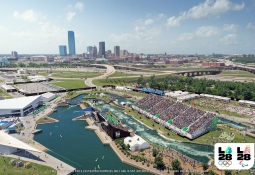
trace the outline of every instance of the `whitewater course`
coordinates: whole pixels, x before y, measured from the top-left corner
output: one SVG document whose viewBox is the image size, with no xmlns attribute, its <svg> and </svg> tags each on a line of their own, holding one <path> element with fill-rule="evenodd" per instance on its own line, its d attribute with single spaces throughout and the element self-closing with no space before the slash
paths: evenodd
<svg viewBox="0 0 255 175">
<path fill-rule="evenodd" d="M 136 170 L 138 169 L 121 162 L 119 158 L 109 145 L 104 145 L 97 136 L 94 131 L 86 130 L 84 129 L 88 125 L 86 121 L 72 121 L 72 119 L 82 115 L 82 114 L 76 111 L 81 110 L 80 106 L 76 106 L 77 102 L 65 107 L 58 107 L 56 112 L 54 112 L 49 116 L 56 119 L 60 122 L 48 124 L 37 125 L 37 129 L 42 129 L 43 132 L 35 135 L 34 139 L 49 149 L 47 153 L 74 167 L 77 170 L 94 170 L 98 166 L 102 170 Z M 126 114 L 120 109 L 113 106 L 102 101 L 98 101 L 104 111 L 111 111 L 122 123 L 127 125 L 135 131 L 137 135 L 140 135 L 152 144 L 158 145 L 173 149 L 182 154 L 200 162 L 209 162 L 209 157 L 213 155 L 213 146 L 178 142 L 170 142 L 162 137 L 154 130 L 148 128 L 136 120 L 131 116 Z M 245 126 L 235 124 L 227 120 L 223 120 L 219 122 L 232 124 L 235 127 L 241 128 Z M 72 99 L 72 101 L 81 101 L 86 94 L 80 95 Z M 132 103 L 134 102 L 118 97 L 118 102 L 123 102 Z M 108 94 L 115 97 L 118 95 Z M 146 173 L 139 173 L 142 174 L 148 174 Z M 137 171 L 136 174 L 139 174 Z"/>
</svg>

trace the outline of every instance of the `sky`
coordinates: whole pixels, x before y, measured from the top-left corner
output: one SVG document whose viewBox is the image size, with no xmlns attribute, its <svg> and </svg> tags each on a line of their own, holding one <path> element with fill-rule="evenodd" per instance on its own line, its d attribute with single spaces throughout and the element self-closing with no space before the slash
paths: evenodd
<svg viewBox="0 0 255 175">
<path fill-rule="evenodd" d="M 87 51 L 87 46 L 99 46 L 99 41 L 105 41 L 106 50 L 114 50 L 114 46 L 120 46 L 120 50 L 126 50 L 132 53 L 157 54 L 165 53 L 170 54 L 255 54 L 255 0 L 144 0 L 52 0 L 0 0 L 0 54 L 9 54 L 13 51 L 17 51 L 20 54 L 59 54 L 59 45 L 68 45 L 67 36 L 68 31 L 74 31 L 76 43 L 76 53 L 81 54 Z"/>
</svg>

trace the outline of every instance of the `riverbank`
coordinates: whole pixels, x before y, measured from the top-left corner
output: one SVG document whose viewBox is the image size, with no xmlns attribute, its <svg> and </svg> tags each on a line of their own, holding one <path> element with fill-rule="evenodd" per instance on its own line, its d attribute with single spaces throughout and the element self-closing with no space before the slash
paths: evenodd
<svg viewBox="0 0 255 175">
<path fill-rule="evenodd" d="M 72 174 L 75 170 L 75 168 L 56 158 L 46 153 L 50 151 L 52 151 L 46 147 L 38 142 L 34 140 L 33 141 L 34 134 L 31 134 L 33 130 L 36 130 L 37 126 L 36 122 L 44 116 L 49 116 L 58 106 L 58 102 L 60 102 L 62 98 L 65 94 L 62 94 L 62 95 L 55 99 L 51 101 L 47 108 L 43 111 L 33 116 L 34 115 L 29 115 L 25 117 L 21 118 L 25 128 L 23 131 L 24 135 L 20 137 L 17 137 L 17 138 L 35 148 L 41 151 L 42 152 L 34 152 L 26 151 L 38 158 L 42 164 L 46 164 L 51 167 L 54 168 L 58 175 L 67 175 Z M 64 166 L 60 168 L 60 164 Z"/>
</svg>

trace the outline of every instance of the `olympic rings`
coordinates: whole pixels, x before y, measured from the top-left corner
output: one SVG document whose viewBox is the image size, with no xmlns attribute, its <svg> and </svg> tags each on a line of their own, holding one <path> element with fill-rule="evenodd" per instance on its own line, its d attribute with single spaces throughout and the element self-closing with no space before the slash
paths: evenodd
<svg viewBox="0 0 255 175">
<path fill-rule="evenodd" d="M 228 166 L 232 165 L 232 161 L 230 160 L 223 160 L 225 161 L 219 160 L 218 164 L 222 166 L 223 167 L 230 167 Z"/>
</svg>

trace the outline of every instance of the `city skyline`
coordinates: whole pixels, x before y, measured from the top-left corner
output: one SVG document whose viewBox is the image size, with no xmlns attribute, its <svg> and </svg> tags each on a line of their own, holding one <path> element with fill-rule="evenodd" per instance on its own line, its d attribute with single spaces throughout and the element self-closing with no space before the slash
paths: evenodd
<svg viewBox="0 0 255 175">
<path fill-rule="evenodd" d="M 255 28 L 255 21 L 253 17 L 255 14 L 255 2 L 252 0 L 239 1 L 235 0 L 203 0 L 186 2 L 174 0 L 170 1 L 160 0 L 156 3 L 152 0 L 148 0 L 134 1 L 136 0 L 124 1 L 110 0 L 106 3 L 102 0 L 93 1 L 85 0 L 81 1 L 59 0 L 49 3 L 41 0 L 35 1 L 25 0 L 21 2 L 12 0 L 8 1 L 0 0 L 1 5 L 0 9 L 3 15 L 0 15 L 1 22 L 0 27 L 0 37 L 3 42 L 0 43 L 0 54 L 8 54 L 15 50 L 21 54 L 58 54 L 58 46 L 69 42 L 66 36 L 67 31 L 75 31 L 76 44 L 76 53 L 79 54 L 86 52 L 88 46 L 98 46 L 98 41 L 103 41 L 107 43 L 105 50 L 113 50 L 116 45 L 132 53 L 159 54 L 167 52 L 169 54 L 210 54 L 214 53 L 229 54 L 254 54 Z M 103 15 L 106 20 L 101 20 Z M 104 2 L 104 6 L 100 5 Z"/>
<path fill-rule="evenodd" d="M 76 53 L 75 40 L 75 36 L 73 31 L 68 31 L 68 52 L 69 50 L 68 54 L 71 55 L 75 55 Z"/>
</svg>

